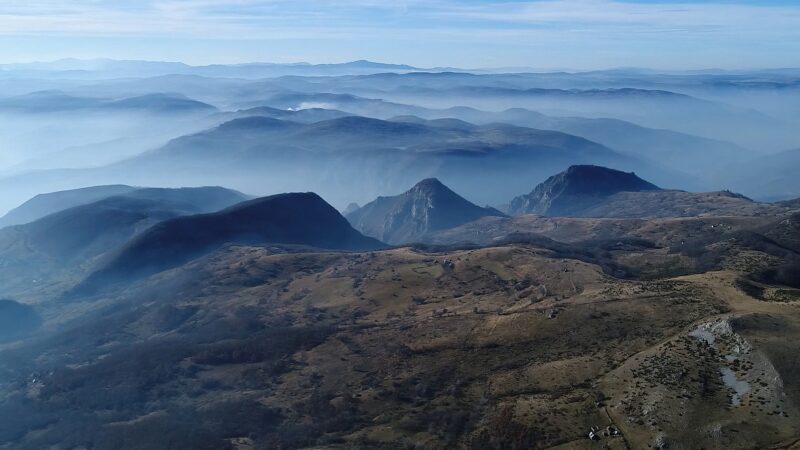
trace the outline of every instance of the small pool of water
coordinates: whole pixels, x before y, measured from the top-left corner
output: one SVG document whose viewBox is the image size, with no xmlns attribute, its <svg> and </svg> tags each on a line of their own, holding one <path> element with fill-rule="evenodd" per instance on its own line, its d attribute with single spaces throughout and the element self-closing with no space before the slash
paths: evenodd
<svg viewBox="0 0 800 450">
<path fill-rule="evenodd" d="M 723 383 L 727 386 L 734 390 L 734 393 L 731 400 L 732 406 L 739 406 L 741 403 L 742 397 L 750 391 L 750 385 L 745 381 L 738 380 L 734 371 L 726 367 L 720 369 Z"/>
</svg>

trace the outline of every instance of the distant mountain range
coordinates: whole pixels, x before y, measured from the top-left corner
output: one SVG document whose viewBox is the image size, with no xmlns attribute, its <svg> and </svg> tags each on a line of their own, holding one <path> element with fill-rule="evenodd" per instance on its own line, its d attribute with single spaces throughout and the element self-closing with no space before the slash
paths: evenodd
<svg viewBox="0 0 800 450">
<path fill-rule="evenodd" d="M 432 109 L 423 115 L 427 118 L 437 118 L 454 117 L 476 124 L 503 123 L 538 129 L 559 131 L 588 139 L 631 156 L 642 158 L 686 172 L 701 171 L 707 172 L 708 167 L 721 161 L 744 161 L 748 154 L 746 149 L 731 143 L 673 131 L 643 127 L 630 122 L 617 119 L 548 116 L 537 112 L 519 108 L 510 109 L 499 112 L 488 112 L 470 108 L 461 107 L 437 111 Z M 413 117 L 399 117 L 393 120 L 413 120 Z"/>
<path fill-rule="evenodd" d="M 598 80 L 624 77 L 640 82 L 648 80 L 668 80 L 677 77 L 684 77 L 699 81 L 722 83 L 754 84 L 757 82 L 746 79 L 742 80 L 743 75 L 759 76 L 761 83 L 771 82 L 777 84 L 786 78 L 800 77 L 800 68 L 788 68 L 737 70 L 710 69 L 700 70 L 659 70 L 644 68 L 617 68 L 602 70 L 581 71 L 576 69 L 547 69 L 531 67 L 458 68 L 450 67 L 421 68 L 406 64 L 376 62 L 362 59 L 343 63 L 319 63 L 297 62 L 285 63 L 255 62 L 231 64 L 190 65 L 180 62 L 137 60 L 122 60 L 106 58 L 87 59 L 66 58 L 52 61 L 0 64 L 0 70 L 20 73 L 54 72 L 65 77 L 72 75 L 98 73 L 119 76 L 151 76 L 155 74 L 196 74 L 208 76 L 248 76 L 258 77 L 297 74 L 309 75 L 320 74 L 375 73 L 370 71 L 402 73 L 412 71 L 429 71 L 474 74 L 507 74 L 518 79 L 522 75 L 540 80 L 565 79 L 570 80 L 591 79 Z"/>
<path fill-rule="evenodd" d="M 313 106 L 329 108 L 338 108 L 351 114 L 401 121 L 414 121 L 418 118 L 429 119 L 440 119 L 453 118 L 479 125 L 504 123 L 531 128 L 559 131 L 585 138 L 630 155 L 651 160 L 682 170 L 693 167 L 708 167 L 712 161 L 718 162 L 720 157 L 728 161 L 741 161 L 747 157 L 748 151 L 740 146 L 728 142 L 670 130 L 650 128 L 620 119 L 575 117 L 562 115 L 554 116 L 522 108 L 513 108 L 498 112 L 490 112 L 468 107 L 456 107 L 444 109 L 426 108 L 342 94 L 277 93 L 260 100 L 247 102 L 251 104 L 267 104 L 292 109 Z M 281 119 L 298 120 L 279 109 L 264 107 L 253 107 L 235 113 L 240 117 L 247 114 L 262 115 Z"/>
<path fill-rule="evenodd" d="M 344 205 L 352 201 L 365 202 L 370 192 L 393 190 L 425 178 L 436 177 L 445 181 L 456 190 L 485 204 L 499 203 L 529 186 L 527 180 L 540 179 L 569 165 L 585 163 L 617 166 L 639 171 L 660 180 L 679 180 L 686 177 L 579 137 L 555 131 L 547 131 L 502 124 L 475 125 L 451 120 L 414 123 L 350 116 L 310 123 L 302 123 L 259 116 L 232 120 L 204 132 L 176 139 L 159 149 L 102 170 L 182 177 L 202 173 L 220 184 L 228 184 L 222 177 L 244 181 L 256 176 L 268 187 L 272 181 L 296 189 L 310 189 L 323 192 L 336 203 Z M 303 173 L 303 182 L 290 174 Z M 236 184 L 239 189 L 252 190 Z"/>
<path fill-rule="evenodd" d="M 381 197 L 348 214 L 347 218 L 354 227 L 366 235 L 375 237 L 385 242 L 392 244 L 415 242 L 431 232 L 454 227 L 487 216 L 505 216 L 501 212 L 493 208 L 482 208 L 471 203 L 448 188 L 438 180 L 434 178 L 423 180 L 404 193 L 393 197 Z"/>
<path fill-rule="evenodd" d="M 0 134 L 9 141 L 8 164 L 0 177 L 3 210 L 36 193 L 81 186 L 116 183 L 136 185 L 184 185 L 219 184 L 262 194 L 306 190 L 318 191 L 339 208 L 354 200 L 362 204 L 386 192 L 397 192 L 423 178 L 435 177 L 479 204 L 499 204 L 570 165 L 593 164 L 633 171 L 662 187 L 704 191 L 730 189 L 758 199 L 776 200 L 800 195 L 795 179 L 778 170 L 746 171 L 774 157 L 763 153 L 797 146 L 791 114 L 771 115 L 735 104 L 735 97 L 697 95 L 692 86 L 745 82 L 740 73 L 662 73 L 626 69 L 578 73 L 472 73 L 457 71 L 420 71 L 415 67 L 358 61 L 342 65 L 268 64 L 208 66 L 207 70 L 290 68 L 300 70 L 356 70 L 348 74 L 290 74 L 252 78 L 183 73 L 195 69 L 184 64 L 109 60 L 64 62 L 6 66 L 5 96 L 0 99 Z M 791 70 L 758 72 L 759 80 L 793 86 Z M 34 80 L 23 72 L 51 70 L 76 79 Z M 139 68 L 151 74 L 93 79 L 104 70 L 133 70 Z M 564 133 L 559 143 L 541 133 L 522 132 L 521 128 Z M 782 109 L 792 110 L 790 86 L 781 93 Z M 270 118 L 301 125 L 256 120 L 251 117 Z M 475 188 L 476 184 L 493 185 L 491 190 Z M 791 158 L 777 167 L 791 167 Z"/>
<path fill-rule="evenodd" d="M 32 76 L 38 75 L 59 78 L 76 78 L 81 76 L 100 78 L 154 76 L 168 74 L 179 74 L 221 77 L 258 78 L 292 75 L 339 75 L 373 73 L 383 71 L 404 72 L 426 70 L 403 64 L 391 64 L 360 60 L 335 64 L 283 63 L 267 63 L 219 64 L 196 66 L 175 62 L 99 59 L 82 60 L 69 58 L 50 62 L 4 64 L 0 65 L 0 71 L 10 72 Z"/>
<path fill-rule="evenodd" d="M 0 112 L 4 111 L 20 113 L 41 113 L 79 111 L 100 112 L 145 112 L 158 114 L 179 113 L 201 113 L 208 114 L 217 110 L 214 106 L 177 94 L 153 93 L 118 99 L 111 99 L 92 97 L 82 97 L 68 94 L 57 90 L 51 91 L 39 91 L 14 97 L 0 98 Z"/>
<path fill-rule="evenodd" d="M 664 187 L 709 190 L 744 185 L 749 175 L 693 177 L 674 169 L 680 167 L 702 172 L 710 166 L 742 165 L 744 150 L 735 145 L 664 130 L 649 129 L 618 120 L 550 117 L 520 108 L 493 113 L 467 108 L 443 110 L 414 110 L 428 120 L 413 115 L 395 116 L 389 121 L 350 115 L 345 111 L 317 108 L 293 110 L 264 107 L 230 113 L 213 112 L 197 122 L 224 123 L 205 131 L 180 137 L 157 149 L 120 163 L 76 171 L 30 173 L 21 178 L 0 179 L 0 185 L 8 195 L 20 189 L 29 189 L 28 194 L 78 185 L 99 184 L 110 181 L 144 185 L 157 184 L 165 176 L 188 184 L 209 183 L 233 186 L 241 190 L 268 192 L 309 189 L 322 192 L 339 207 L 351 201 L 368 202 L 378 193 L 396 191 L 423 178 L 438 177 L 465 195 L 484 204 L 499 204 L 530 187 L 530 180 L 539 181 L 569 165 L 592 164 L 633 170 Z M 781 164 L 746 183 L 761 197 L 778 198 L 791 197 L 796 185 L 790 175 L 779 183 L 765 173 L 778 174 L 791 164 Z M 302 184 L 292 173 L 303 173 L 305 178 Z M 111 144 L 90 151 L 104 151 Z M 492 189 L 477 187 L 488 182 Z"/>
<path fill-rule="evenodd" d="M 304 102 L 311 102 L 310 95 L 314 91 L 325 97 L 331 107 L 348 110 L 328 94 L 359 96 L 391 103 L 413 105 L 419 108 L 438 109 L 454 107 L 469 107 L 491 111 L 499 109 L 520 108 L 534 110 L 551 116 L 619 119 L 650 128 L 663 129 L 730 142 L 759 151 L 785 149 L 797 145 L 793 135 L 793 112 L 797 111 L 791 100 L 796 99 L 800 89 L 779 88 L 786 98 L 771 101 L 782 106 L 772 114 L 739 104 L 729 103 L 736 96 L 724 95 L 711 87 L 712 93 L 700 88 L 692 77 L 671 77 L 671 83 L 660 84 L 641 80 L 605 78 L 602 74 L 500 74 L 482 75 L 471 73 L 423 73 L 380 74 L 311 80 L 276 80 L 275 84 L 305 95 Z M 763 100 L 763 105 L 770 106 L 769 101 Z M 410 111 L 397 114 L 416 114 Z"/>
</svg>

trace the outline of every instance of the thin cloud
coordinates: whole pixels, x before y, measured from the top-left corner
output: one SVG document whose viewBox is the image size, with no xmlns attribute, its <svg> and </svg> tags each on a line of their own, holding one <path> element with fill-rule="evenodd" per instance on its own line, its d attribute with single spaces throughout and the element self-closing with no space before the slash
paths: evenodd
<svg viewBox="0 0 800 450">
<path fill-rule="evenodd" d="M 549 58 L 559 57 L 551 49 L 563 49 L 563 61 L 592 59 L 600 50 L 624 63 L 649 62 L 644 53 L 650 47 L 677 59 L 682 51 L 692 53 L 697 60 L 705 60 L 709 55 L 722 54 L 731 61 L 735 52 L 753 60 L 770 58 L 781 64 L 797 64 L 800 50 L 800 4 L 757 2 L 645 2 L 610 0 L 541 0 L 537 1 L 441 0 L 147 0 L 32 0 L 16 2 L 0 0 L 0 36 L 32 39 L 82 39 L 82 49 L 89 40 L 109 42 L 115 38 L 140 38 L 175 41 L 199 39 L 224 42 L 235 40 L 292 42 L 292 50 L 271 49 L 275 59 L 296 59 L 298 53 L 316 55 L 324 48 L 352 56 L 360 51 L 390 59 L 399 51 L 397 43 L 403 43 L 405 55 L 417 47 L 422 59 L 431 64 L 458 64 L 450 57 L 472 58 L 471 47 L 496 48 L 496 57 L 505 59 L 507 64 L 525 64 L 519 59 L 547 52 Z M 159 48 L 153 48 L 154 57 L 159 54 Z"/>
<path fill-rule="evenodd" d="M 204 37 L 236 35 L 254 38 L 274 36 L 274 31 L 301 30 L 324 33 L 342 29 L 376 29 L 385 32 L 392 30 L 445 28 L 468 35 L 478 30 L 504 28 L 514 31 L 529 28 L 547 29 L 553 32 L 643 32 L 761 32 L 773 34 L 777 32 L 795 32 L 800 21 L 800 6 L 763 6 L 750 4 L 694 3 L 677 4 L 635 3 L 604 0 L 552 0 L 508 3 L 439 1 L 429 2 L 408 1 L 392 2 L 369 0 L 312 1 L 308 0 L 157 0 L 138 2 L 122 2 L 77 0 L 65 5 L 62 1 L 35 0 L 0 7 L 0 34 L 48 33 L 169 35 Z"/>
<path fill-rule="evenodd" d="M 454 4 L 433 13 L 443 19 L 466 19 L 483 22 L 572 27 L 584 24 L 642 29 L 651 27 L 707 30 L 738 29 L 773 29 L 777 27 L 796 30 L 800 16 L 800 6 L 777 6 L 746 4 L 714 3 L 632 3 L 602 0 L 560 0 L 533 2 L 496 4 L 492 5 L 478 4 L 467 6 Z"/>
</svg>

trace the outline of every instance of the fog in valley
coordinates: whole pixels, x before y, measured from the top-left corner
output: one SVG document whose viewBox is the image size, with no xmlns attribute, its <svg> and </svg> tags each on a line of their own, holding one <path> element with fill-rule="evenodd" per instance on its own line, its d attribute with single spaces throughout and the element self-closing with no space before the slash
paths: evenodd
<svg viewBox="0 0 800 450">
<path fill-rule="evenodd" d="M 338 207 L 404 191 L 420 179 L 437 176 L 476 203 L 498 206 L 572 163 L 604 164 L 638 173 L 664 187 L 708 191 L 728 189 L 755 199 L 775 201 L 800 195 L 800 185 L 789 173 L 798 159 L 799 73 L 792 71 L 671 73 L 631 70 L 579 73 L 492 73 L 399 71 L 376 64 L 315 66 L 219 67 L 213 70 L 183 65 L 177 75 L 168 64 L 106 62 L 97 70 L 84 69 L 80 61 L 60 63 L 4 66 L 0 95 L 0 134 L 4 143 L 0 171 L 0 210 L 6 212 L 38 193 L 111 183 L 147 186 L 223 185 L 255 195 L 314 190 Z"/>
</svg>

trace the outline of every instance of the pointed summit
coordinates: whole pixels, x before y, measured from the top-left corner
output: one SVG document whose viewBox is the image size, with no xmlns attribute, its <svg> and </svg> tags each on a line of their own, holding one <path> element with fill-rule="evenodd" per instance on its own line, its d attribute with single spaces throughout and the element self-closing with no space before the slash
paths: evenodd
<svg viewBox="0 0 800 450">
<path fill-rule="evenodd" d="M 473 204 L 457 194 L 435 178 L 429 178 L 421 181 L 405 193 L 391 197 L 380 197 L 346 216 L 354 227 L 366 235 L 371 236 L 392 244 L 408 243 L 418 239 L 430 232 L 451 228 L 487 216 L 503 216 L 502 213 L 492 208 L 483 208 Z"/>
<path fill-rule="evenodd" d="M 660 188 L 638 177 L 632 172 L 628 173 L 600 166 L 586 165 L 574 165 L 564 171 L 549 178 L 538 186 L 529 194 L 513 199 L 509 209 L 510 213 L 516 215 L 532 213 L 553 216 L 563 215 L 568 216 L 590 205 L 598 200 L 620 192 L 658 191 Z"/>
<path fill-rule="evenodd" d="M 439 180 L 436 178 L 426 178 L 417 183 L 411 190 L 417 190 L 434 192 L 437 191 L 446 191 L 453 192 Z"/>
</svg>

